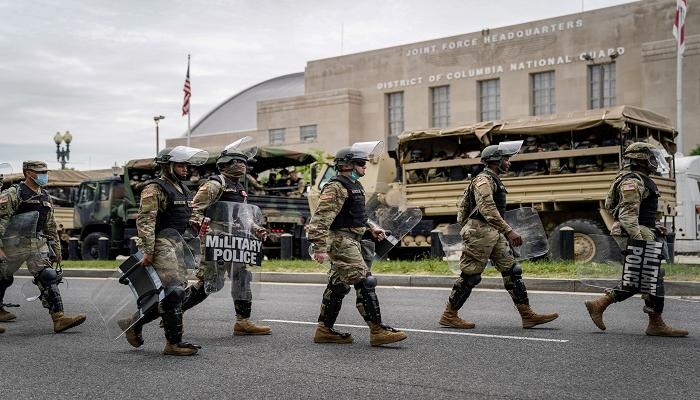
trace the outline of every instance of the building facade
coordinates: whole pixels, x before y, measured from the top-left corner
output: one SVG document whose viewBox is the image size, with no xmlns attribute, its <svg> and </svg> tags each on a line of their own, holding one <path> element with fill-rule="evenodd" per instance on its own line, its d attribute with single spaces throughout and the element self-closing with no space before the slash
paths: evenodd
<svg viewBox="0 0 700 400">
<path fill-rule="evenodd" d="M 301 93 L 289 95 L 289 90 L 276 90 L 273 84 L 263 96 L 249 95 L 255 102 L 256 126 L 242 129 L 234 124 L 226 125 L 226 111 L 231 112 L 230 101 L 240 101 L 240 94 L 229 99 L 206 116 L 193 129 L 191 145 L 205 147 L 224 145 L 245 134 L 256 136 L 259 145 L 282 146 L 297 150 L 318 149 L 333 153 L 341 146 L 357 141 L 383 139 L 391 146 L 401 131 L 462 125 L 489 120 L 506 120 L 529 116 L 543 116 L 626 104 L 650 109 L 676 122 L 676 47 L 672 32 L 675 10 L 675 0 L 649 0 L 473 33 L 308 62 L 304 74 L 287 75 L 297 80 L 292 86 Z M 690 6 L 686 21 L 686 45 L 683 74 L 683 141 L 686 155 L 700 143 L 700 10 Z M 184 143 L 184 137 L 167 141 L 169 146 Z M 217 127 L 207 131 L 206 125 Z"/>
</svg>

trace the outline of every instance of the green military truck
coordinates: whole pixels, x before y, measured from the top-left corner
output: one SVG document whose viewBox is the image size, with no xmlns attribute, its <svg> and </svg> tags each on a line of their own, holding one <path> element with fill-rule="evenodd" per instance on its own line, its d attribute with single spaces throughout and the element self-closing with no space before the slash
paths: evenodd
<svg viewBox="0 0 700 400">
<path fill-rule="evenodd" d="M 480 170 L 479 152 L 487 145 L 507 140 L 525 140 L 521 153 L 513 157 L 511 172 L 502 179 L 508 190 L 508 208 L 533 207 L 538 211 L 549 237 L 551 256 L 555 259 L 560 258 L 559 230 L 567 225 L 575 230 L 575 256 L 577 260 L 590 260 L 608 244 L 594 238 L 607 234 L 614 220 L 603 206 L 607 191 L 622 163 L 621 155 L 626 145 L 634 141 L 647 141 L 664 148 L 669 155 L 674 154 L 676 132 L 668 119 L 650 111 L 630 106 L 606 108 L 564 114 L 499 121 L 490 121 L 452 128 L 406 131 L 399 136 L 396 148 L 390 150 L 397 163 L 376 164 L 382 168 L 393 168 L 397 173 L 396 183 L 389 185 L 386 194 L 409 206 L 419 207 L 423 213 L 423 222 L 402 241 L 404 255 L 428 252 L 431 244 L 430 231 L 456 222 L 457 203 L 470 181 Z M 673 159 L 670 155 L 671 170 L 667 175 L 654 177 L 660 191 L 659 211 L 669 228 L 674 224 L 676 201 Z M 312 188 L 318 193 L 320 180 Z"/>
<path fill-rule="evenodd" d="M 75 197 L 73 228 L 67 231 L 68 235 L 79 239 L 82 259 L 97 259 L 99 252 L 99 239 L 104 236 L 110 239 L 110 256 L 128 255 L 130 251 L 131 238 L 137 235 L 135 221 L 139 204 L 141 191 L 147 182 L 157 176 L 157 166 L 152 158 L 128 161 L 121 175 L 102 179 L 87 180 L 82 182 Z M 291 197 L 286 195 L 293 188 L 282 186 L 269 189 L 271 195 L 249 188 L 248 202 L 261 208 L 264 218 L 264 225 L 269 231 L 268 239 L 264 244 L 263 250 L 266 256 L 273 258 L 279 256 L 281 234 L 291 234 L 297 245 L 292 247 L 299 253 L 299 242 L 304 233 L 303 228 L 310 216 L 308 202 L 305 197 Z M 251 164 L 254 171 L 263 175 L 271 170 L 312 165 L 316 160 L 313 154 L 276 148 L 262 147 Z M 212 174 L 216 173 L 215 159 L 222 149 L 210 149 L 211 156 L 207 163 L 192 170 L 192 179 L 185 184 L 193 191 Z"/>
</svg>

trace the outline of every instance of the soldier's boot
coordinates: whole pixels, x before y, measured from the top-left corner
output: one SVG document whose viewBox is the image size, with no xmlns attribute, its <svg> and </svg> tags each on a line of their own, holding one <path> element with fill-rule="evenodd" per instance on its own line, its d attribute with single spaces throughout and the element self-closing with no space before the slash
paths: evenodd
<svg viewBox="0 0 700 400">
<path fill-rule="evenodd" d="M 550 322 L 558 318 L 559 314 L 558 313 L 538 314 L 534 312 L 528 304 L 517 304 L 516 307 L 522 319 L 522 324 L 523 328 L 531 328 L 535 326 Z"/>
<path fill-rule="evenodd" d="M 653 312 L 649 312 L 649 322 L 648 326 L 646 330 L 646 335 L 654 336 L 673 337 L 683 337 L 688 335 L 688 331 L 684 329 L 677 329 L 670 326 L 666 325 L 662 318 L 661 313 Z"/>
<path fill-rule="evenodd" d="M 259 326 L 252 322 L 249 318 L 245 318 L 237 315 L 236 317 L 236 321 L 233 328 L 235 336 L 254 335 L 269 335 L 273 332 L 269 326 Z"/>
<path fill-rule="evenodd" d="M 462 329 L 471 329 L 475 328 L 475 324 L 473 322 L 461 319 L 458 315 L 458 311 L 448 302 L 448 303 L 439 321 L 440 325 L 447 327 Z"/>
<path fill-rule="evenodd" d="M 344 344 L 348 344 L 353 343 L 353 338 L 350 333 L 336 331 L 333 327 L 327 327 L 323 322 L 319 322 L 314 336 L 314 343 L 325 343 Z"/>
<path fill-rule="evenodd" d="M 6 329 L 2 326 L 0 326 L 0 334 L 3 333 L 5 333 Z"/>
<path fill-rule="evenodd" d="M 608 295 L 603 295 L 593 300 L 585 301 L 585 305 L 594 324 L 601 330 L 607 330 L 603 320 L 603 314 L 607 307 L 613 303 L 614 301 L 612 297 Z"/>
<path fill-rule="evenodd" d="M 392 343 L 398 342 L 403 340 L 407 338 L 407 336 L 404 332 L 399 330 L 380 323 L 368 323 L 370 330 L 370 342 L 371 346 L 379 346 Z"/>
<path fill-rule="evenodd" d="M 78 326 L 85 322 L 86 318 L 86 314 L 80 314 L 73 316 L 67 316 L 61 311 L 57 312 L 52 312 L 51 317 L 53 321 L 53 328 L 55 333 L 59 333 Z"/>
<path fill-rule="evenodd" d="M 1 307 L 0 308 L 0 321 L 4 322 L 9 321 L 16 319 L 16 315 L 13 313 L 8 311 Z"/>
<path fill-rule="evenodd" d="M 234 305 L 236 313 L 236 321 L 233 328 L 234 335 L 238 336 L 249 335 L 270 335 L 272 332 L 271 328 L 267 326 L 258 326 L 249 320 L 251 314 L 252 302 L 247 300 L 234 300 Z"/>
<path fill-rule="evenodd" d="M 142 333 L 142 325 L 133 323 L 135 322 L 134 317 L 131 317 L 118 320 L 118 325 L 122 331 L 126 331 L 125 336 L 128 343 L 133 347 L 138 348 L 144 344 Z"/>
</svg>

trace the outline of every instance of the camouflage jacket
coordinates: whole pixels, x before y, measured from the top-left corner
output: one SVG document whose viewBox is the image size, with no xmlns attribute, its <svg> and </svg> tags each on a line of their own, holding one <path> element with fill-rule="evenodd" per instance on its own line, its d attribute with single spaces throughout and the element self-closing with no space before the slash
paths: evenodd
<svg viewBox="0 0 700 400">
<path fill-rule="evenodd" d="M 193 199 L 192 206 L 192 215 L 190 219 L 191 223 L 195 225 L 200 225 L 205 215 L 208 208 L 219 200 L 224 192 L 224 188 L 222 184 L 215 180 L 207 180 L 200 186 Z M 254 224 L 251 228 L 254 232 L 262 228 L 258 225 Z"/>
<path fill-rule="evenodd" d="M 611 235 L 620 236 L 626 232 L 629 237 L 633 239 L 643 240 L 641 229 L 639 223 L 639 213 L 641 201 L 650 195 L 650 191 L 645 187 L 644 183 L 639 177 L 627 170 L 622 170 L 617 175 L 611 186 L 612 190 L 617 184 L 617 193 L 611 193 L 606 200 L 606 207 L 614 214 L 617 210 L 617 218 L 614 223 L 611 230 Z M 611 204 L 611 195 L 616 195 L 618 200 L 617 204 Z M 626 177 L 622 178 L 625 174 Z"/>
<path fill-rule="evenodd" d="M 11 186 L 0 194 L 0 239 L 4 236 L 10 219 L 15 213 L 20 204 L 19 193 L 16 186 Z M 61 246 L 56 223 L 54 217 L 53 203 L 51 203 L 51 209 L 44 225 L 40 230 L 55 244 L 51 247 L 56 254 L 61 254 Z M 0 240 L 0 247 L 2 247 L 2 243 Z"/>
<path fill-rule="evenodd" d="M 136 218 L 136 226 L 138 233 L 138 246 L 142 253 L 147 254 L 153 254 L 155 245 L 155 236 L 156 220 L 158 213 L 166 210 L 168 197 L 160 185 L 151 182 L 146 185 L 141 193 L 139 212 Z M 164 176 L 163 179 L 171 183 L 180 191 L 179 185 L 175 184 Z"/>
<path fill-rule="evenodd" d="M 308 238 L 309 242 L 314 245 L 315 252 L 319 253 L 328 251 L 328 243 L 330 235 L 330 226 L 342 208 L 348 196 L 347 191 L 340 182 L 332 181 L 327 184 L 323 189 L 320 196 L 318 206 L 311 220 L 307 226 Z M 368 227 L 350 228 L 351 233 L 363 234 Z"/>
<path fill-rule="evenodd" d="M 457 221 L 463 225 L 468 221 L 469 215 L 472 211 L 469 205 L 469 192 L 473 191 L 476 208 L 486 220 L 488 224 L 494 227 L 501 233 L 505 234 L 511 231 L 512 229 L 501 216 L 498 211 L 492 195 L 496 189 L 496 182 L 488 173 L 479 173 L 474 179 L 464 192 L 463 196 L 459 199 Z"/>
</svg>

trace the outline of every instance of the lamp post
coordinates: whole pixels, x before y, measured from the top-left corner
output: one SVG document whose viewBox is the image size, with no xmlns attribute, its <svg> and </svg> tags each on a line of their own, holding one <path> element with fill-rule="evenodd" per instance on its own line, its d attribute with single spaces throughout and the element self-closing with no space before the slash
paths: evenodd
<svg viewBox="0 0 700 400">
<path fill-rule="evenodd" d="M 159 116 L 155 116 L 153 117 L 156 127 L 156 155 L 158 154 L 159 150 L 159 121 L 165 118 L 165 117 L 161 115 Z"/>
<path fill-rule="evenodd" d="M 61 165 L 61 169 L 65 169 L 65 166 L 68 160 L 69 162 L 70 150 L 70 144 L 72 140 L 72 136 L 68 130 L 63 135 L 59 132 L 57 132 L 53 139 L 57 146 L 56 150 L 57 160 Z M 66 146 L 62 148 L 61 145 L 65 141 Z"/>
</svg>

